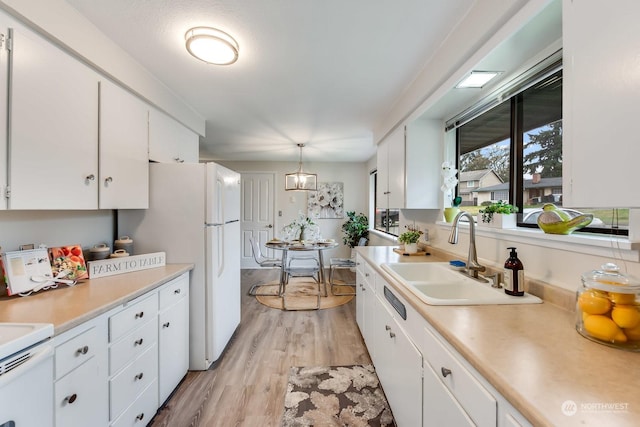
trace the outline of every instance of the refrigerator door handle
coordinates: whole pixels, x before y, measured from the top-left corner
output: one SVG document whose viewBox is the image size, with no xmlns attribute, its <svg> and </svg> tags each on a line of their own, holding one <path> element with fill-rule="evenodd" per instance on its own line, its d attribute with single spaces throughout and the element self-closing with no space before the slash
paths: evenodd
<svg viewBox="0 0 640 427">
<path fill-rule="evenodd" d="M 225 264 L 225 254 L 224 256 L 225 250 L 224 244 L 225 238 L 224 240 L 225 227 L 219 227 L 219 235 L 217 243 L 218 248 L 217 252 L 218 260 L 218 270 L 217 277 L 221 277 L 224 271 L 225 267 L 224 262 Z"/>
</svg>

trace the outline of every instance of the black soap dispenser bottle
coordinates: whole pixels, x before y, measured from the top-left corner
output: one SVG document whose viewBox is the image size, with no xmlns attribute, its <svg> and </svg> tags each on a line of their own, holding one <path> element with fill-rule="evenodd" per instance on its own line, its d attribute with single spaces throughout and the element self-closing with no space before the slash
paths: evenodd
<svg viewBox="0 0 640 427">
<path fill-rule="evenodd" d="M 509 247 L 510 255 L 504 265 L 504 290 L 506 294 L 516 296 L 524 296 L 524 268 L 522 262 L 518 259 L 515 247 Z"/>
</svg>

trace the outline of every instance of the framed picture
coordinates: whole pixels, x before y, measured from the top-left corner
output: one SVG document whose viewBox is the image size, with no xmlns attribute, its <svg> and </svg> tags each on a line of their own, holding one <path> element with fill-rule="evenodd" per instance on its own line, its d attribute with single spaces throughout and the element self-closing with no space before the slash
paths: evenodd
<svg viewBox="0 0 640 427">
<path fill-rule="evenodd" d="M 46 248 L 38 248 L 40 249 L 8 252 L 2 254 L 2 259 L 6 275 L 7 285 L 7 295 L 13 295 L 28 292 L 40 285 L 40 282 L 32 279 L 39 277 L 52 277 L 52 271 L 47 250 Z"/>
<path fill-rule="evenodd" d="M 319 219 L 328 218 L 344 218 L 344 194 L 342 182 L 334 182 L 332 183 L 318 183 L 318 187 L 317 191 L 312 191 L 308 192 L 308 217 Z"/>
</svg>

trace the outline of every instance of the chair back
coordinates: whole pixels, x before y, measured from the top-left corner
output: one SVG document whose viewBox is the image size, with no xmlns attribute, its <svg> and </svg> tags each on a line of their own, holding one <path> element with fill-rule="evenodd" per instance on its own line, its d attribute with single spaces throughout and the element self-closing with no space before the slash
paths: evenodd
<svg viewBox="0 0 640 427">
<path fill-rule="evenodd" d="M 253 256 L 256 263 L 260 264 L 264 261 L 264 257 L 261 252 L 260 248 L 256 241 L 254 240 L 253 236 L 249 236 L 249 239 L 252 251 Z"/>
</svg>

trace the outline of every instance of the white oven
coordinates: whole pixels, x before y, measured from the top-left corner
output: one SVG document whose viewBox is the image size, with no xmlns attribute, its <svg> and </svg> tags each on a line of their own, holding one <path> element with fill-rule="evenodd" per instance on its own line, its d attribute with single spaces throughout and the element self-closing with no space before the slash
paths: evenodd
<svg viewBox="0 0 640 427">
<path fill-rule="evenodd" d="M 53 347 L 50 338 L 53 334 L 53 326 L 49 324 L 12 324 L 0 323 L 0 427 L 44 427 L 53 426 Z"/>
</svg>

